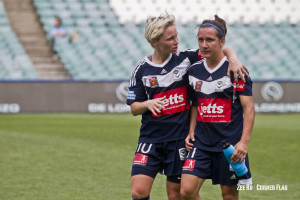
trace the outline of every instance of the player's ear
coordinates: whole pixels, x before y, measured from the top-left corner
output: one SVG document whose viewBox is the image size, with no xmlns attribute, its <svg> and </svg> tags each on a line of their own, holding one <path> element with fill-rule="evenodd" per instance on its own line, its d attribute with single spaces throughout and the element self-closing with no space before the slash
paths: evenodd
<svg viewBox="0 0 300 200">
<path fill-rule="evenodd" d="M 225 43 L 225 37 L 222 37 L 220 40 L 220 46 L 223 47 Z"/>
<path fill-rule="evenodd" d="M 155 48 L 157 45 L 158 41 L 155 39 L 151 39 L 151 41 L 150 42 L 152 47 Z"/>
</svg>

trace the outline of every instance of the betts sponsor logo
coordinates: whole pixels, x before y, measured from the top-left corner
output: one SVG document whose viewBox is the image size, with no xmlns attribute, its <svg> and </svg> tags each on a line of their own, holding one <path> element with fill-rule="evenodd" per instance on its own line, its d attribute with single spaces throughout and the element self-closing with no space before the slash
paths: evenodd
<svg viewBox="0 0 300 200">
<path fill-rule="evenodd" d="M 229 99 L 212 99 L 200 98 L 199 100 L 198 113 L 197 120 L 203 122 L 230 122 L 231 120 L 231 100 Z"/>
<path fill-rule="evenodd" d="M 155 88 L 159 86 L 158 85 L 157 78 L 156 77 L 153 77 L 149 78 L 149 83 L 150 81 L 151 88 Z"/>
<path fill-rule="evenodd" d="M 144 165 L 146 165 L 148 157 L 147 155 L 139 153 L 136 153 L 135 158 L 134 156 L 133 164 Z"/>
<path fill-rule="evenodd" d="M 196 160 L 192 159 L 186 159 L 185 161 L 182 169 L 184 170 L 188 170 L 192 171 L 194 169 Z"/>
<path fill-rule="evenodd" d="M 245 90 L 245 83 L 240 79 L 239 78 L 238 83 L 237 85 L 235 81 L 234 82 L 234 92 L 239 91 L 240 92 L 244 92 Z"/>
<path fill-rule="evenodd" d="M 166 92 L 159 93 L 154 95 L 153 97 L 154 99 L 166 96 L 166 98 L 164 101 L 164 109 L 161 110 L 161 113 L 157 113 L 157 116 L 153 115 L 151 116 L 155 117 L 162 116 L 184 111 L 184 110 L 189 109 L 189 106 L 187 98 L 187 90 L 186 86 L 184 86 L 179 88 L 178 88 L 166 91 Z"/>
</svg>

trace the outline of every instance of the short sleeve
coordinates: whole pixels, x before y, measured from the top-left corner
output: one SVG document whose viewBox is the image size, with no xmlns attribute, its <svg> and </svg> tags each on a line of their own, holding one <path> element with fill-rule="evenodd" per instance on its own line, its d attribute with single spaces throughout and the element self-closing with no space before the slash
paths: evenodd
<svg viewBox="0 0 300 200">
<path fill-rule="evenodd" d="M 148 99 L 147 98 L 147 97 L 145 89 L 140 73 L 140 71 L 135 72 L 136 68 L 132 73 L 129 84 L 127 99 L 127 104 L 130 105 L 135 102 L 142 102 Z"/>
<path fill-rule="evenodd" d="M 234 91 L 235 91 L 237 95 L 252 96 L 252 81 L 250 77 L 249 79 L 246 75 L 245 78 L 246 82 L 244 83 L 240 77 L 239 77 L 237 85 L 233 79 L 233 74 L 231 74 L 231 77 L 234 84 Z"/>
<path fill-rule="evenodd" d="M 188 97 L 190 101 L 197 101 L 196 93 L 194 89 L 196 87 L 192 84 L 194 83 L 190 80 L 189 79 L 188 92 Z M 191 73 L 191 69 L 192 71 L 191 67 L 188 71 L 188 74 L 190 75 Z M 187 76 L 189 77 L 190 79 L 190 76 Z"/>
<path fill-rule="evenodd" d="M 197 101 L 196 94 L 193 86 L 189 85 L 188 88 L 188 97 L 190 101 Z"/>
<path fill-rule="evenodd" d="M 200 53 L 199 49 L 192 49 L 194 50 L 190 49 L 185 50 L 184 52 L 190 61 L 192 65 L 193 64 L 202 59 L 201 53 Z"/>
</svg>

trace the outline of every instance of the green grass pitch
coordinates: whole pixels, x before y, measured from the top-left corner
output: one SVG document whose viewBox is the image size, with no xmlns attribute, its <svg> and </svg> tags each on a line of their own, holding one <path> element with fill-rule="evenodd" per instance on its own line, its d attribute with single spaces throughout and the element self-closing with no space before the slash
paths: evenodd
<svg viewBox="0 0 300 200">
<path fill-rule="evenodd" d="M 130 199 L 130 178 L 131 164 L 137 143 L 141 118 L 132 116 L 128 114 L 105 114 L 101 115 L 77 114 L 20 114 L 18 115 L 0 115 L 0 200 L 110 200 L 121 200 Z M 265 200 L 284 199 L 288 200 L 295 199 L 300 199 L 299 181 L 300 173 L 299 149 L 300 133 L 300 114 L 277 114 L 269 115 L 257 114 L 254 128 L 249 148 L 250 164 L 255 189 L 240 192 L 240 199 L 260 199 Z M 157 175 L 151 194 L 151 200 L 163 200 L 167 199 L 165 191 L 165 176 Z M 200 193 L 203 199 L 210 200 L 221 199 L 220 187 L 211 185 L 211 181 L 207 179 Z M 257 190 L 257 185 L 277 185 L 287 185 L 288 189 L 284 191 L 265 191 Z"/>
</svg>

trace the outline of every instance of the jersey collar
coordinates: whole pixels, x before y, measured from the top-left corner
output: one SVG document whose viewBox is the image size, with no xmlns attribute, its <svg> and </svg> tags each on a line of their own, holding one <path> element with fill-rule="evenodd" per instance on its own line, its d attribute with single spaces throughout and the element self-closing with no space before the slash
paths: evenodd
<svg viewBox="0 0 300 200">
<path fill-rule="evenodd" d="M 206 62 L 206 59 L 204 59 L 204 66 L 207 71 L 211 74 L 218 70 L 224 63 L 226 60 L 227 62 L 227 58 L 225 55 L 223 58 L 219 63 L 214 69 L 210 69 L 208 66 Z"/>
<path fill-rule="evenodd" d="M 152 56 L 152 54 L 148 54 L 147 56 L 146 54 L 145 60 L 147 63 L 154 67 L 158 67 L 162 68 L 163 67 L 169 62 L 172 57 L 172 54 L 170 54 L 168 58 L 163 62 L 165 63 L 159 64 L 154 63 L 150 60 Z"/>
</svg>

